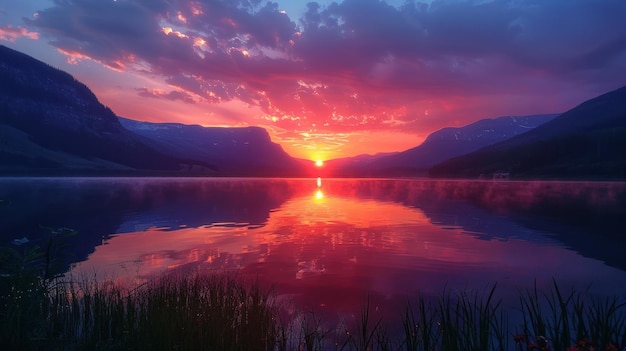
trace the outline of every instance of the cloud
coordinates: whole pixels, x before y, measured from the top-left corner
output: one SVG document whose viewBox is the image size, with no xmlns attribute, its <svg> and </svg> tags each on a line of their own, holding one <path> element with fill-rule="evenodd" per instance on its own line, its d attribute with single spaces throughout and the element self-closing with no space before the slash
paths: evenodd
<svg viewBox="0 0 626 351">
<path fill-rule="evenodd" d="M 177 90 L 167 93 L 141 88 L 136 91 L 142 95 L 190 102 L 196 100 L 215 105 L 237 100 L 261 108 L 266 115 L 260 119 L 278 128 L 303 133 L 323 133 L 377 130 L 433 130 L 438 126 L 467 123 L 479 118 L 489 117 L 512 106 L 519 109 L 509 113 L 550 112 L 556 111 L 526 111 L 521 103 L 510 103 L 516 95 L 521 102 L 537 99 L 552 107 L 549 100 L 552 93 L 594 89 L 599 93 L 624 84 L 622 73 L 626 67 L 626 28 L 623 24 L 626 2 L 620 0 L 488 1 L 469 0 L 465 1 L 436 0 L 428 4 L 410 1 L 397 8 L 379 0 L 345 0 L 325 6 L 311 1 L 301 19 L 291 19 L 277 3 L 260 1 L 180 0 L 163 1 L 133 0 L 119 1 L 75 0 L 71 2 L 57 1 L 54 6 L 40 11 L 36 18 L 24 21 L 70 57 L 87 57 L 116 70 L 132 70 L 161 77 Z"/>
<path fill-rule="evenodd" d="M 163 98 L 169 100 L 176 101 L 180 101 L 191 104 L 197 103 L 196 102 L 191 95 L 183 91 L 174 91 L 166 92 L 158 89 L 138 88 L 137 90 L 139 95 L 143 97 L 156 98 Z"/>
<path fill-rule="evenodd" d="M 27 28 L 19 27 L 14 28 L 12 25 L 8 24 L 3 27 L 0 27 L 0 39 L 5 41 L 14 42 L 20 38 L 26 38 L 30 39 L 35 40 L 39 39 L 39 33 L 35 32 L 31 32 L 26 29 Z"/>
</svg>

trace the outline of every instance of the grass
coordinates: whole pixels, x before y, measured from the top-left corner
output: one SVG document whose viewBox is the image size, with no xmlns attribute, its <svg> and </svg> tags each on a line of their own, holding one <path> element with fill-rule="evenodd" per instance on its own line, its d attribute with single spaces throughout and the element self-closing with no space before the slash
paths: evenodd
<svg viewBox="0 0 626 351">
<path fill-rule="evenodd" d="M 389 331 L 388 325 L 366 301 L 354 325 L 327 326 L 313 311 L 300 311 L 294 314 L 285 314 L 286 304 L 277 301 L 273 292 L 259 289 L 259 285 L 232 274 L 173 271 L 132 289 L 125 288 L 112 281 L 97 282 L 95 278 L 76 281 L 53 274 L 53 262 L 47 255 L 55 245 L 49 244 L 41 248 L 26 248 L 21 252 L 10 248 L 0 252 L 0 340 L 4 349 L 19 350 L 275 350 L 394 350 L 423 351 L 472 350 L 481 351 L 564 350 L 626 350 L 626 296 L 605 298 L 594 297 L 586 289 L 565 291 L 555 282 L 548 292 L 540 292 L 535 288 L 519 292 L 522 319 L 519 325 L 510 326 L 507 314 L 496 297 L 496 285 L 480 290 L 445 290 L 436 299 L 419 295 L 407 303 L 404 313 L 399 317 L 402 329 Z"/>
<path fill-rule="evenodd" d="M 81 350 L 88 349 L 115 350 L 119 349 L 154 350 L 192 350 L 203 349 L 226 350 L 273 350 L 278 339 L 275 318 L 277 314 L 269 293 L 262 292 L 255 284 L 246 285 L 234 276 L 172 273 L 163 276 L 132 290 L 128 290 L 111 282 L 100 283 L 85 280 L 80 282 L 60 281 L 46 289 L 42 286 L 30 285 L 24 290 L 11 290 L 1 297 L 2 328 L 1 335 L 3 343 L 11 349 L 38 349 Z"/>
<path fill-rule="evenodd" d="M 566 350 L 570 351 L 581 350 L 626 350 L 626 302 L 624 297 L 616 297 L 601 298 L 590 296 L 587 289 L 563 291 L 553 279 L 553 287 L 548 293 L 540 294 L 536 288 L 522 292 L 520 297 L 520 301 L 524 319 L 522 327 L 522 333 L 517 335 L 516 340 L 519 350 L 532 347 L 539 350 Z M 536 342 L 528 341 L 527 335 L 536 335 Z"/>
</svg>

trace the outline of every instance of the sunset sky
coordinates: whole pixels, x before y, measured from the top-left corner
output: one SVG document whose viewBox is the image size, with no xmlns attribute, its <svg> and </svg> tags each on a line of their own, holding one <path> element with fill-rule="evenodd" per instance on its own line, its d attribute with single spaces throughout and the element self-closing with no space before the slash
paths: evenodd
<svg viewBox="0 0 626 351">
<path fill-rule="evenodd" d="M 211 126 L 261 126 L 294 157 L 323 160 L 366 153 L 400 151 L 420 144 L 427 135 L 445 126 L 461 126 L 483 118 L 512 115 L 564 112 L 585 100 L 626 84 L 626 0 L 468 0 L 402 1 L 354 0 L 332 1 L 188 0 L 0 0 L 0 43 L 67 71 L 91 88 L 100 100 L 118 115 L 142 121 L 173 122 Z"/>
</svg>

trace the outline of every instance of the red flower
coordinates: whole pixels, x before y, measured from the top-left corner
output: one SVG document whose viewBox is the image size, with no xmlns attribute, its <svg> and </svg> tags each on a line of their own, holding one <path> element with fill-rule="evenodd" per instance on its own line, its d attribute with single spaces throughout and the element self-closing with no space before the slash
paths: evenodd
<svg viewBox="0 0 626 351">
<path fill-rule="evenodd" d="M 609 343 L 605 345 L 604 349 L 607 351 L 619 351 L 618 347 L 614 344 L 613 343 Z"/>
</svg>

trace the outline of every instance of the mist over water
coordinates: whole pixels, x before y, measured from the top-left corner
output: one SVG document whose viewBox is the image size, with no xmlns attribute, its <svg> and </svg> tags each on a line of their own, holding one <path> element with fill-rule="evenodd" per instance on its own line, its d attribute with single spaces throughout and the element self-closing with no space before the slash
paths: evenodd
<svg viewBox="0 0 626 351">
<path fill-rule="evenodd" d="M 278 296 L 297 306 L 318 309 L 322 315 L 353 315 L 366 300 L 392 314 L 397 314 L 416 293 L 435 296 L 445 289 L 483 289 L 498 282 L 498 293 L 512 309 L 520 288 L 549 288 L 555 278 L 560 285 L 586 288 L 590 283 L 592 294 L 623 295 L 626 291 L 626 239 L 623 235 L 626 209 L 626 183 L 453 181 L 374 179 L 278 179 L 80 178 L 70 179 L 0 179 L 0 198 L 10 203 L 0 208 L 2 245 L 21 237 L 35 243 L 47 234 L 40 227 L 70 227 L 80 233 L 70 241 L 64 258 L 69 274 L 134 284 L 140 283 L 164 271 L 189 268 L 219 271 L 235 271 L 275 290 Z"/>
</svg>

